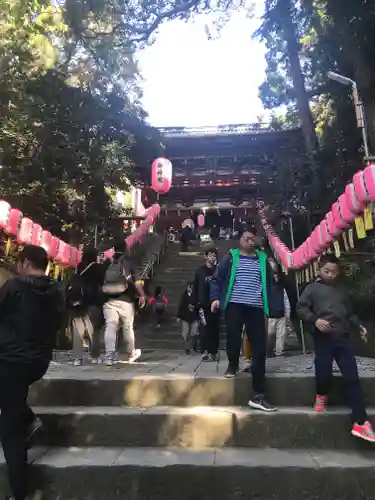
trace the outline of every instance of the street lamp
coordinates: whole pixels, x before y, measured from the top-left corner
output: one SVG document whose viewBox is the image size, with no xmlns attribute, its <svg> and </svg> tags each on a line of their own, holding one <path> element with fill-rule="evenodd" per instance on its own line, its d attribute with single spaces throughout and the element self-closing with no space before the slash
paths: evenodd
<svg viewBox="0 0 375 500">
<path fill-rule="evenodd" d="M 333 80 L 343 85 L 351 86 L 352 90 L 353 99 L 355 107 L 356 118 L 357 122 L 357 127 L 361 128 L 363 144 L 364 146 L 365 158 L 368 158 L 370 156 L 369 151 L 367 133 L 363 104 L 359 97 L 357 85 L 355 81 L 349 78 L 337 73 L 330 71 L 327 75 L 329 79 Z"/>
</svg>

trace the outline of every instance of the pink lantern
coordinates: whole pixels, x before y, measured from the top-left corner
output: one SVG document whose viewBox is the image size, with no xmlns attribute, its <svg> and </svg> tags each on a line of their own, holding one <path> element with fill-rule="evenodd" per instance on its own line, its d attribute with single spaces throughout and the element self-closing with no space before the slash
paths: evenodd
<svg viewBox="0 0 375 500">
<path fill-rule="evenodd" d="M 55 259 L 59 264 L 61 264 L 65 265 L 64 260 L 64 256 L 66 252 L 66 248 L 67 244 L 64 241 L 60 240 L 59 243 L 58 251 L 56 256 Z"/>
<path fill-rule="evenodd" d="M 324 243 L 324 249 L 327 249 L 329 245 L 333 240 L 333 238 L 328 231 L 326 220 L 322 220 L 320 224 L 322 243 L 323 245 Z"/>
<path fill-rule="evenodd" d="M 370 200 L 370 196 L 367 190 L 366 185 L 364 179 L 364 172 L 362 171 L 358 171 L 353 177 L 353 183 L 354 187 L 357 197 L 358 201 L 363 204 L 367 204 Z"/>
<path fill-rule="evenodd" d="M 351 225 L 353 222 L 356 216 L 349 208 L 349 207 L 346 194 L 342 194 L 339 198 L 340 210 L 341 215 L 343 220 L 347 226 L 347 227 Z"/>
<path fill-rule="evenodd" d="M 59 252 L 60 243 L 60 239 L 52 235 L 50 245 L 48 251 L 47 249 L 48 256 L 50 259 L 55 260 L 56 259 Z"/>
<path fill-rule="evenodd" d="M 112 259 L 114 252 L 114 248 L 112 248 L 108 249 L 108 250 L 104 252 L 104 258 L 107 259 Z"/>
<path fill-rule="evenodd" d="M 10 204 L 3 200 L 0 200 L 0 227 L 1 229 L 5 229 L 7 227 L 10 215 L 11 209 L 11 208 Z"/>
<path fill-rule="evenodd" d="M 32 242 L 32 236 L 33 222 L 30 218 L 24 217 L 21 222 L 21 224 L 17 237 L 18 244 L 19 243 L 23 245 L 31 244 Z"/>
<path fill-rule="evenodd" d="M 172 163 L 168 159 L 164 158 L 157 158 L 152 164 L 152 187 L 155 192 L 163 194 L 167 193 L 170 190 L 172 181 Z"/>
<path fill-rule="evenodd" d="M 34 222 L 32 229 L 32 245 L 39 246 L 41 241 L 41 238 L 42 228 L 39 224 L 35 223 Z"/>
<path fill-rule="evenodd" d="M 341 230 L 336 226 L 333 215 L 332 211 L 331 211 L 326 214 L 326 219 L 328 231 L 332 236 L 336 237 L 340 235 L 341 234 Z"/>
<path fill-rule="evenodd" d="M 353 183 L 351 183 L 346 186 L 345 192 L 348 208 L 352 213 L 356 215 L 360 215 L 363 211 L 364 207 L 363 203 L 362 203 L 358 200 L 357 195 L 355 191 Z"/>
<path fill-rule="evenodd" d="M 372 164 L 365 168 L 363 176 L 367 191 L 369 193 L 369 197 L 371 201 L 375 201 L 375 164 Z"/>
<path fill-rule="evenodd" d="M 71 247 L 71 256 L 70 260 L 69 265 L 74 268 L 77 267 L 78 263 L 79 253 L 77 248 L 73 247 Z"/>
<path fill-rule="evenodd" d="M 205 216 L 203 214 L 199 214 L 197 218 L 197 224 L 199 227 L 203 227 L 205 223 Z"/>
<path fill-rule="evenodd" d="M 7 235 L 8 234 L 16 237 L 19 231 L 23 215 L 21 211 L 17 209 L 11 209 L 9 216 L 9 219 L 7 225 L 4 229 Z"/>
<path fill-rule="evenodd" d="M 334 222 L 337 228 L 339 228 L 341 231 L 348 227 L 348 225 L 343 218 L 341 212 L 341 207 L 340 200 L 337 200 L 332 206 L 332 211 Z"/>
<path fill-rule="evenodd" d="M 61 263 L 66 266 L 67 266 L 70 264 L 71 258 L 71 249 L 72 247 L 68 244 L 65 243 L 64 250 L 63 250 Z"/>
<path fill-rule="evenodd" d="M 40 245 L 42 247 L 46 250 L 47 254 L 49 254 L 49 250 L 51 245 L 52 236 L 50 232 L 45 230 L 42 230 L 41 232 Z"/>
</svg>

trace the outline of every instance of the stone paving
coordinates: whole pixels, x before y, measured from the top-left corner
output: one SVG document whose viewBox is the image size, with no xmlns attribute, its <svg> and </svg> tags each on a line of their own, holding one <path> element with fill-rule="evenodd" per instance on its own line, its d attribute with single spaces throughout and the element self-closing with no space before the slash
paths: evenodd
<svg viewBox="0 0 375 500">
<path fill-rule="evenodd" d="M 85 358 L 85 364 L 80 367 L 73 366 L 71 361 L 72 357 L 70 351 L 60 351 L 55 353 L 46 378 L 76 378 L 80 379 L 101 378 L 129 379 L 133 377 L 150 376 L 177 376 L 199 378 L 218 378 L 223 377 L 227 364 L 225 352 L 220 352 L 220 358 L 218 362 L 202 362 L 200 355 L 192 355 L 188 356 L 177 351 L 146 351 L 138 362 L 132 364 L 125 361 L 121 355 L 119 361 L 114 367 L 107 367 L 101 364 L 97 365 L 92 365 L 89 359 Z M 267 373 L 300 376 L 312 375 L 314 371 L 314 360 L 313 355 L 296 355 L 267 359 Z M 358 368 L 361 376 L 369 377 L 374 376 L 375 368 L 375 359 L 369 358 L 357 357 Z M 335 362 L 333 368 L 334 373 L 340 372 Z M 245 373 L 240 373 L 239 376 L 246 377 Z"/>
</svg>

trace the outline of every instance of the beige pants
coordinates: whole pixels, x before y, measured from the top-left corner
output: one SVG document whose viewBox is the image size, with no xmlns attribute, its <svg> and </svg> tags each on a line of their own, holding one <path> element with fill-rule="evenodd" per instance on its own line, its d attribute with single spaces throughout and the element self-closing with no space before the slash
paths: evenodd
<svg viewBox="0 0 375 500">
<path fill-rule="evenodd" d="M 101 317 L 100 308 L 92 306 L 83 314 L 73 316 L 71 321 L 73 341 L 73 353 L 74 357 L 79 358 L 83 357 L 83 343 L 86 336 L 90 339 L 90 349 L 92 357 L 97 358 L 100 356 L 100 315 Z"/>
<path fill-rule="evenodd" d="M 279 355 L 283 353 L 284 349 L 286 334 L 286 317 L 281 318 L 269 318 L 268 323 L 268 345 L 273 348 L 275 345 L 275 354 Z"/>
<path fill-rule="evenodd" d="M 105 331 L 104 336 L 106 353 L 114 353 L 116 350 L 117 332 L 120 324 L 122 328 L 123 337 L 127 345 L 127 350 L 128 354 L 132 354 L 135 348 L 134 322 L 135 310 L 135 303 L 112 299 L 104 304 L 103 308 L 103 312 L 105 320 Z"/>
</svg>

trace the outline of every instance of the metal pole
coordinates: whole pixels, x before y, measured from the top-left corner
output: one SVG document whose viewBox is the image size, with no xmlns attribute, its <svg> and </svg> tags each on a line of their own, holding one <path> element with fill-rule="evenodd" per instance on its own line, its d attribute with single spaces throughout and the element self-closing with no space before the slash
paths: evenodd
<svg viewBox="0 0 375 500">
<path fill-rule="evenodd" d="M 290 213 L 289 216 L 289 223 L 290 235 L 291 239 L 292 251 L 296 250 L 295 249 L 294 229 L 293 226 L 292 217 Z M 302 351 L 305 356 L 306 353 L 306 349 L 305 340 L 304 329 L 302 320 L 298 320 L 300 321 L 301 343 L 302 341 Z M 297 300 L 298 301 L 300 297 L 299 286 L 296 272 L 295 274 L 295 281 Z"/>
<path fill-rule="evenodd" d="M 98 231 L 98 226 L 96 223 L 94 233 L 94 248 L 97 248 Z"/>
<path fill-rule="evenodd" d="M 369 151 L 368 141 L 367 128 L 364 113 L 363 103 L 359 97 L 358 90 L 357 86 L 355 82 L 353 82 L 352 87 L 353 101 L 355 106 L 355 110 L 357 122 L 357 127 L 362 129 L 361 130 L 363 143 L 365 156 L 366 157 L 370 156 Z"/>
</svg>

